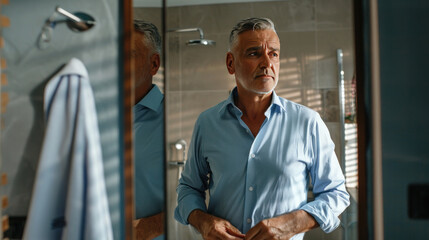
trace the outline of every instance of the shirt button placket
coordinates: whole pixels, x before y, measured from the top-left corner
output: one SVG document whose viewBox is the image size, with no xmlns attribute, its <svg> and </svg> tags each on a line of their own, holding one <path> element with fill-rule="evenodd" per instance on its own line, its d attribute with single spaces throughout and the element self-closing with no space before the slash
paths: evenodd
<svg viewBox="0 0 429 240">
<path fill-rule="evenodd" d="M 255 169 L 253 169 L 253 161 L 256 157 L 256 153 L 251 153 L 249 157 L 249 163 L 247 171 L 248 175 L 247 177 L 248 183 L 245 185 L 247 185 L 246 198 L 248 202 L 246 200 L 246 204 L 251 204 L 247 206 L 245 222 L 248 226 L 247 225 L 247 230 L 250 229 L 250 225 L 252 224 L 252 220 L 251 216 L 253 205 L 254 200 L 255 202 L 255 189 L 253 185 L 252 186 L 254 179 Z"/>
</svg>

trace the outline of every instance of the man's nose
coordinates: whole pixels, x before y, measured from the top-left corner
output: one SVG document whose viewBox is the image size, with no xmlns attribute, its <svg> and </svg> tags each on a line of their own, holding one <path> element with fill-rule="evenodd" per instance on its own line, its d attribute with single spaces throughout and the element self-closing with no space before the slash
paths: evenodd
<svg viewBox="0 0 429 240">
<path fill-rule="evenodd" d="M 261 57 L 260 67 L 263 68 L 271 68 L 272 66 L 272 62 L 268 53 L 264 53 Z"/>
</svg>

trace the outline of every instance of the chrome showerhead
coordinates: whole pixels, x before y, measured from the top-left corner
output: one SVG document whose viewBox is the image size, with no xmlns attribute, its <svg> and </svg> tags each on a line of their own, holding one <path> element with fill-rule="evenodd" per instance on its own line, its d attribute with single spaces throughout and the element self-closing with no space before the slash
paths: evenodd
<svg viewBox="0 0 429 240">
<path fill-rule="evenodd" d="M 208 46 L 215 45 L 216 42 L 212 40 L 210 40 L 204 39 L 204 34 L 202 29 L 200 28 L 187 28 L 183 29 L 172 29 L 167 31 L 170 32 L 177 32 L 181 33 L 186 32 L 195 32 L 195 31 L 199 32 L 200 38 L 201 39 L 195 39 L 187 41 L 186 45 L 190 46 L 201 45 Z"/>
<path fill-rule="evenodd" d="M 216 43 L 216 42 L 212 40 L 202 39 L 193 39 L 195 40 L 190 40 L 185 44 L 189 46 L 200 45 L 206 45 L 204 46 L 215 45 Z"/>
</svg>

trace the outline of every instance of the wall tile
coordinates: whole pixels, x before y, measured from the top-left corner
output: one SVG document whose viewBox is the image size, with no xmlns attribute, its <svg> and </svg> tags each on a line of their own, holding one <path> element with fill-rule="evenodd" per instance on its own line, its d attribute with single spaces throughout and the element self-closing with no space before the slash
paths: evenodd
<svg viewBox="0 0 429 240">
<path fill-rule="evenodd" d="M 180 40 L 180 36 L 172 34 L 167 34 L 166 44 L 167 48 L 166 56 L 167 62 L 166 60 L 167 78 L 168 83 L 167 86 L 170 91 L 177 91 L 181 89 L 181 76 L 182 72 L 181 55 L 181 50 L 182 48 Z"/>
<path fill-rule="evenodd" d="M 334 88 L 338 85 L 337 53 L 337 49 L 343 49 L 343 67 L 345 75 L 345 80 L 351 80 L 354 72 L 354 49 L 353 32 L 350 30 L 333 30 L 331 31 L 317 31 L 317 53 L 320 59 L 317 65 L 317 81 L 312 83 L 312 86 L 316 88 Z"/>
<path fill-rule="evenodd" d="M 316 78 L 316 64 L 317 60 L 315 32 L 281 32 L 278 33 L 281 43 L 281 54 L 280 52 L 281 59 L 279 77 L 279 82 L 277 88 L 287 88 L 306 87 L 306 83 L 316 81 L 312 79 Z"/>
<path fill-rule="evenodd" d="M 308 31 L 315 30 L 316 25 L 315 18 L 315 7 L 314 0 L 291 0 L 289 1 L 283 1 L 261 2 L 256 2 L 252 4 L 254 10 L 253 15 L 260 17 L 268 17 L 275 23 L 277 32 L 288 31 Z"/>
<path fill-rule="evenodd" d="M 138 19 L 148 21 L 156 25 L 157 26 L 160 33 L 162 36 L 162 20 L 161 16 L 162 10 L 161 8 L 133 8 L 134 19 Z"/>
<path fill-rule="evenodd" d="M 253 16 L 252 5 L 248 3 L 235 3 L 231 4 L 217 4 L 211 5 L 189 6 L 181 7 L 182 21 L 182 27 L 199 27 L 203 29 L 205 33 L 218 33 L 229 34 L 232 28 L 236 22 L 242 19 Z"/>
<path fill-rule="evenodd" d="M 181 92 L 178 91 L 174 92 L 171 91 L 167 92 L 165 97 L 166 103 L 166 110 L 165 108 L 166 113 L 167 131 L 168 132 L 167 137 L 168 137 L 167 142 L 172 142 L 180 138 L 182 134 L 182 120 L 181 122 L 182 116 L 182 96 Z"/>
<path fill-rule="evenodd" d="M 234 78 L 228 73 L 225 62 L 228 46 L 226 34 L 207 36 L 206 37 L 216 41 L 216 46 L 186 46 L 185 43 L 188 39 L 187 39 L 181 43 L 183 51 L 181 52 L 182 76 L 182 90 L 228 90 L 235 86 Z"/>
<path fill-rule="evenodd" d="M 351 29 L 353 26 L 353 0 L 326 0 L 320 1 L 316 0 L 316 9 L 317 29 L 321 30 L 334 29 Z"/>
<path fill-rule="evenodd" d="M 305 240 L 342 240 L 342 231 L 341 227 L 338 227 L 337 229 L 332 232 L 328 234 L 324 233 L 320 228 L 318 228 L 311 230 L 305 234 L 304 239 Z"/>
<path fill-rule="evenodd" d="M 166 26 L 167 30 L 181 27 L 182 26 L 181 17 L 182 17 L 181 12 L 181 8 L 179 7 L 167 7 L 166 14 Z"/>
</svg>

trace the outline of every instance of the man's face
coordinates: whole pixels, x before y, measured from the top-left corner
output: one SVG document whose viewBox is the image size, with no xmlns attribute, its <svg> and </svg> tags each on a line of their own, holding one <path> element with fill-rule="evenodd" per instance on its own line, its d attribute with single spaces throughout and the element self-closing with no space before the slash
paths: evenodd
<svg viewBox="0 0 429 240">
<path fill-rule="evenodd" d="M 249 30 L 238 35 L 237 41 L 230 52 L 227 55 L 227 67 L 230 74 L 235 74 L 238 90 L 244 93 L 261 95 L 262 94 L 268 94 L 277 86 L 280 63 L 279 59 L 280 49 L 280 42 L 276 33 L 272 30 L 257 30 L 253 31 Z"/>
</svg>

